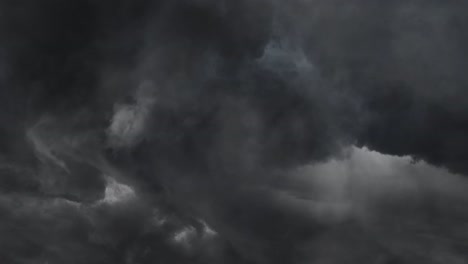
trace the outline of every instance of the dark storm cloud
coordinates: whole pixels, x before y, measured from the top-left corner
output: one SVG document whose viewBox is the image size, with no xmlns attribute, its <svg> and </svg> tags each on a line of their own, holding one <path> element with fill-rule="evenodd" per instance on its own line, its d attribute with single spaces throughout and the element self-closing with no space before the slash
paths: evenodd
<svg viewBox="0 0 468 264">
<path fill-rule="evenodd" d="M 229 250 L 224 241 L 206 227 L 203 222 L 178 216 L 172 213 L 166 213 L 162 210 L 156 211 L 154 203 L 150 206 L 140 199 L 129 194 L 118 194 L 126 187 L 118 186 L 112 186 L 115 190 L 106 190 L 106 197 L 92 205 L 85 205 L 64 199 L 47 199 L 31 196 L 27 197 L 15 195 L 7 196 L 3 195 L 1 199 L 2 219 L 1 217 L 2 246 L 0 258 L 5 263 L 153 263 L 155 259 L 160 263 L 199 263 L 204 261 L 215 262 L 222 261 L 221 252 Z M 231 263 L 235 263 L 234 255 Z M 185 230 L 191 230 L 187 235 Z"/>
<path fill-rule="evenodd" d="M 408 154 L 460 172 L 466 172 L 466 143 L 462 135 L 466 133 L 466 86 L 468 81 L 464 72 L 467 60 L 466 46 L 468 39 L 466 33 L 467 22 L 464 14 L 467 6 L 456 1 L 447 1 L 443 3 L 436 1 L 374 1 L 370 3 L 363 1 L 307 1 L 301 6 L 296 7 L 291 23 L 300 21 L 300 37 L 308 48 L 309 55 L 318 63 L 325 74 L 339 78 L 357 94 L 364 109 L 363 115 L 368 118 L 358 138 L 360 144 L 367 145 L 379 151 L 396 155 Z"/>
<path fill-rule="evenodd" d="M 465 182 L 455 175 L 424 165 L 411 165 L 408 157 L 397 162 L 370 152 L 347 155 L 348 147 L 355 144 L 393 155 L 407 155 L 461 173 L 465 173 L 467 114 L 465 95 L 466 32 L 465 4 L 448 1 L 272 1 L 268 0 L 240 1 L 190 0 L 172 1 L 45 1 L 0 1 L 0 153 L 1 261 L 8 263 L 302 263 L 327 260 L 332 263 L 424 263 L 463 262 L 466 258 L 457 239 L 465 239 L 462 222 L 467 218 L 459 208 L 465 204 Z M 406 233 L 393 232 L 399 228 L 389 220 L 396 211 Z M 458 193 L 452 197 L 448 190 L 434 189 L 438 184 Z M 383 160 L 371 169 L 372 157 Z M 421 252 L 431 249 L 437 252 L 429 256 Z M 427 172 L 427 181 L 418 174 Z"/>
</svg>

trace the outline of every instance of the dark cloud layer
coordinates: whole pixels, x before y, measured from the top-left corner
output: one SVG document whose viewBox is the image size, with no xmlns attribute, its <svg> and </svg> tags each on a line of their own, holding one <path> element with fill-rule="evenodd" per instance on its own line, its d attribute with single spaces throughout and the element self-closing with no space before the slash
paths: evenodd
<svg viewBox="0 0 468 264">
<path fill-rule="evenodd" d="M 457 1 L 425 1 L 257 0 L 225 1 L 203 0 L 154 1 L 148 0 L 10 1 L 0 2 L 0 263 L 121 263 L 125 264 L 170 263 L 465 263 L 468 259 L 466 246 L 467 232 L 466 194 L 468 111 L 465 67 L 467 63 L 468 21 L 465 15 L 468 5 Z"/>
</svg>

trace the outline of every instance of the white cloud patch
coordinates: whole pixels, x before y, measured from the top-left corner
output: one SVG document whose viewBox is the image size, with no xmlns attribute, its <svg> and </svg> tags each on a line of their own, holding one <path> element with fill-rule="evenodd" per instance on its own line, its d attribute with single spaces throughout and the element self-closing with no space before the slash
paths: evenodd
<svg viewBox="0 0 468 264">
<path fill-rule="evenodd" d="M 142 139 L 150 113 L 156 101 L 154 94 L 152 93 L 153 87 L 151 83 L 143 83 L 139 88 L 134 98 L 136 102 L 133 104 L 117 104 L 115 107 L 115 112 L 108 130 L 109 144 L 114 147 L 130 147 L 138 143 Z"/>
<path fill-rule="evenodd" d="M 464 176 L 451 173 L 446 169 L 433 166 L 423 162 L 413 162 L 409 156 L 399 157 L 386 155 L 363 148 L 352 147 L 344 159 L 334 159 L 324 163 L 304 166 L 294 171 L 291 178 L 299 183 L 287 196 L 288 205 L 303 212 L 314 220 L 328 225 L 333 228 L 327 229 L 304 245 L 301 250 L 304 255 L 304 263 L 394 263 L 449 263 L 466 263 L 466 252 L 459 248 L 465 248 L 468 235 L 468 215 L 466 211 L 468 203 L 468 179 Z"/>
<path fill-rule="evenodd" d="M 113 178 L 111 177 L 107 177 L 107 184 L 105 190 L 105 195 L 103 199 L 99 201 L 98 200 L 98 204 L 114 204 L 129 201 L 135 198 L 136 194 L 134 190 L 129 186 L 118 182 Z"/>
<path fill-rule="evenodd" d="M 203 227 L 203 235 L 206 237 L 212 237 L 217 235 L 218 233 L 209 226 L 205 221 L 201 220 L 199 221 L 202 223 Z"/>
<path fill-rule="evenodd" d="M 291 174 L 291 180 L 296 183 L 292 189 L 279 195 L 282 200 L 301 210 L 311 212 L 314 217 L 327 221 L 334 219 L 346 219 L 352 217 L 360 217 L 370 212 L 383 203 L 395 203 L 402 207 L 421 206 L 426 203 L 434 203 L 438 206 L 454 201 L 458 203 L 468 203 L 468 179 L 460 175 L 454 174 L 443 168 L 436 167 L 422 161 L 414 163 L 410 156 L 399 157 L 383 154 L 363 148 L 352 147 L 344 159 L 333 159 L 323 163 L 307 165 L 296 169 Z"/>
<path fill-rule="evenodd" d="M 173 240 L 177 243 L 183 244 L 187 244 L 187 246 L 190 242 L 190 241 L 194 239 L 197 233 L 195 228 L 191 226 L 187 227 L 186 227 L 181 230 L 177 231 L 174 235 Z"/>
</svg>

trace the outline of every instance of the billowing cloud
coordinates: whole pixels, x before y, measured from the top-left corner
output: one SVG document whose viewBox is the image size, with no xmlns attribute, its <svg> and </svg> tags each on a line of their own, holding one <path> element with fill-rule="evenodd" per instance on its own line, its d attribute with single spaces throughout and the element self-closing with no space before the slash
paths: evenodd
<svg viewBox="0 0 468 264">
<path fill-rule="evenodd" d="M 467 145 L 466 69 L 467 55 L 466 5 L 457 1 L 363 1 L 317 0 L 305 1 L 123 0 L 29 1 L 18 3 L 0 1 L 0 260 L 4 263 L 281 263 L 466 263 L 466 237 Z"/>
</svg>

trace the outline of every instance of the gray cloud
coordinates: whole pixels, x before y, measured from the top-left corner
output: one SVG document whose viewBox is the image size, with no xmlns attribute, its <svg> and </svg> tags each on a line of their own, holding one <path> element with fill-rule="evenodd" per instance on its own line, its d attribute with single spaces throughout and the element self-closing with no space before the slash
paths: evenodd
<svg viewBox="0 0 468 264">
<path fill-rule="evenodd" d="M 48 0 L 16 3 L 0 1 L 0 194 L 0 260 L 6 263 L 307 263 L 464 263 L 467 258 L 464 248 L 466 214 L 462 210 L 466 202 L 466 130 L 465 73 L 466 55 L 465 4 L 454 1 L 306 1 L 223 1 L 201 0 L 161 1 L 76 1 L 72 3 Z"/>
</svg>

